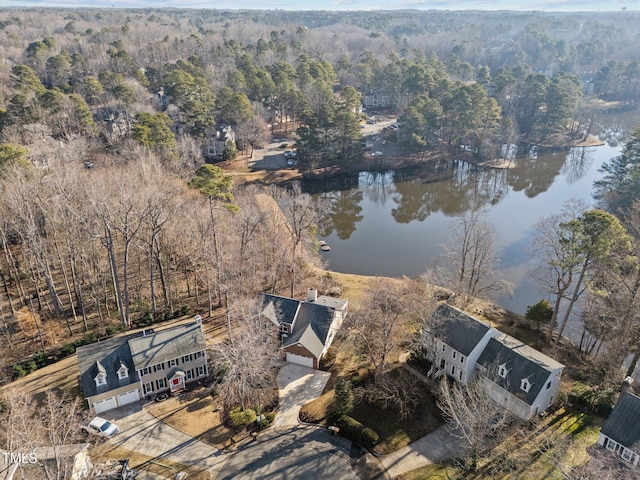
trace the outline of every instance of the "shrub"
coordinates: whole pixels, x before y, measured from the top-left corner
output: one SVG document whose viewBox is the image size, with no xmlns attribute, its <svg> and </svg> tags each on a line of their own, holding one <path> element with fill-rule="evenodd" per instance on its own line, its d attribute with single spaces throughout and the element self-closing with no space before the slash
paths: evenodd
<svg viewBox="0 0 640 480">
<path fill-rule="evenodd" d="M 73 354 L 76 350 L 76 346 L 72 343 L 66 343 L 62 346 L 61 351 L 62 357 L 65 357 Z"/>
<path fill-rule="evenodd" d="M 27 373 L 30 373 L 36 370 L 37 370 L 38 367 L 35 361 L 34 360 L 31 360 L 27 361 L 24 367 Z"/>
<path fill-rule="evenodd" d="M 112 325 L 108 325 L 105 329 L 105 334 L 108 336 L 114 335 L 118 331 L 117 327 L 116 327 Z"/>
<path fill-rule="evenodd" d="M 12 374 L 14 379 L 15 379 L 26 376 L 28 372 L 26 371 L 22 365 L 18 364 L 17 364 L 13 366 L 13 369 Z"/>
<path fill-rule="evenodd" d="M 41 368 L 47 365 L 48 364 L 48 360 L 47 356 L 44 351 L 39 351 L 35 353 L 34 352 L 33 359 L 36 364 L 37 368 Z"/>
<path fill-rule="evenodd" d="M 594 397 L 594 391 L 592 387 L 583 383 L 576 382 L 573 386 L 569 394 L 569 399 L 573 404 L 579 405 L 583 407 L 590 408 Z"/>
<path fill-rule="evenodd" d="M 256 413 L 253 409 L 243 410 L 238 406 L 230 410 L 229 417 L 232 423 L 237 426 L 244 425 L 248 425 L 256 421 L 257 418 Z"/>
<path fill-rule="evenodd" d="M 360 445 L 366 448 L 372 448 L 379 440 L 379 435 L 372 429 L 363 425 L 353 418 L 347 415 L 342 415 L 335 424 L 341 429 L 340 434 Z"/>
<path fill-rule="evenodd" d="M 344 378 L 340 378 L 337 383 L 334 392 L 334 396 L 335 410 L 337 414 L 342 415 L 350 413 L 353 407 L 353 392 L 351 382 Z"/>
<path fill-rule="evenodd" d="M 77 345 L 77 346 L 86 345 L 97 342 L 98 340 L 97 335 L 93 332 L 87 332 L 85 335 L 84 339 L 82 341 L 81 345 Z"/>
</svg>

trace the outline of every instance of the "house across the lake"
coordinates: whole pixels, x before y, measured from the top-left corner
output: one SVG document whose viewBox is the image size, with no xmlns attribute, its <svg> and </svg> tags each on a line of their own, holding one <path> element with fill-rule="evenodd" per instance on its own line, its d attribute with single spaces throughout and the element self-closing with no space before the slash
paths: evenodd
<svg viewBox="0 0 640 480">
<path fill-rule="evenodd" d="M 433 329 L 425 334 L 428 346 L 426 350 L 427 358 L 432 361 L 432 367 L 427 376 L 436 379 L 444 375 L 466 385 L 478 375 L 481 379 L 488 395 L 504 408 L 525 421 L 544 412 L 557 400 L 560 390 L 563 365 L 546 355 L 508 335 L 501 332 L 480 320 L 447 304 L 441 304 L 436 310 Z"/>
<path fill-rule="evenodd" d="M 157 331 L 148 329 L 134 334 L 112 338 L 78 348 L 77 359 L 80 372 L 80 383 L 89 407 L 96 414 L 122 406 L 138 402 L 145 398 L 150 398 L 161 392 L 176 392 L 184 389 L 187 383 L 204 378 L 208 375 L 206 348 L 201 322 L 197 321 Z"/>
</svg>

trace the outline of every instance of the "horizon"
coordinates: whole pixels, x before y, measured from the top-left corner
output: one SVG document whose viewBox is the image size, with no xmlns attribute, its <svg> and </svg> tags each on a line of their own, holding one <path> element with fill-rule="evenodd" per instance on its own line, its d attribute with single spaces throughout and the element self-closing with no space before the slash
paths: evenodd
<svg viewBox="0 0 640 480">
<path fill-rule="evenodd" d="M 640 11 L 640 0 L 615 0 L 607 2 L 596 0 L 541 0 L 533 2 L 524 0 L 458 0 L 454 1 L 444 0 L 316 0 L 313 4 L 313 8 L 309 8 L 309 2 L 302 0 L 236 0 L 231 8 L 227 3 L 208 0 L 0 0 L 0 8 L 60 8 L 83 9 L 91 8 L 104 9 L 194 9 L 229 10 L 253 10 L 258 11 L 273 10 L 296 11 L 388 11 L 401 10 L 476 11 L 499 12 L 497 11 L 566 13 L 589 12 L 633 12 Z"/>
</svg>

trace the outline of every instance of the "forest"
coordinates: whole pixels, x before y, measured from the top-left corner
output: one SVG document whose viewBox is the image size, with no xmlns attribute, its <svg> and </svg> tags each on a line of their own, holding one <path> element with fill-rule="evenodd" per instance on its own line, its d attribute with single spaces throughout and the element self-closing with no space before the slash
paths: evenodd
<svg viewBox="0 0 640 480">
<path fill-rule="evenodd" d="M 296 189 L 238 185 L 204 154 L 218 127 L 232 125 L 236 144 L 225 150 L 223 160 L 249 154 L 277 134 L 294 140 L 302 170 L 357 161 L 363 154 L 360 124 L 376 108 L 361 111 L 368 95 L 387 97 L 385 110 L 398 116 L 398 145 L 406 155 L 430 149 L 444 153 L 470 149 L 477 158 L 494 158 L 505 144 L 543 140 L 554 135 L 576 139 L 599 133 L 598 114 L 605 109 L 636 109 L 640 99 L 639 14 L 632 12 L 604 13 L 484 12 L 317 12 L 194 10 L 79 10 L 35 9 L 0 9 L 0 188 L 2 192 L 0 287 L 2 381 L 8 381 L 86 342 L 124 328 L 232 304 L 235 298 L 261 291 L 301 292 L 312 265 L 319 265 L 313 236 L 326 220 L 313 200 Z M 611 186 L 602 185 L 601 197 L 613 201 Z M 624 170 L 628 158 L 613 167 Z"/>
</svg>

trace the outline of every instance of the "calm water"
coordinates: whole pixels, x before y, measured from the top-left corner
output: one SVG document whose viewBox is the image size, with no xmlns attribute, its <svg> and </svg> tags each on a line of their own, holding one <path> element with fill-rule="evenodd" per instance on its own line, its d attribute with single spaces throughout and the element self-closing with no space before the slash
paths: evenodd
<svg viewBox="0 0 640 480">
<path fill-rule="evenodd" d="M 430 265 L 443 262 L 441 245 L 447 241 L 451 224 L 475 202 L 483 203 L 488 213 L 488 218 L 499 233 L 498 247 L 502 258 L 501 269 L 503 277 L 515 284 L 514 296 L 493 299 L 507 308 L 523 314 L 527 306 L 537 302 L 543 295 L 527 274 L 528 255 L 525 251 L 529 245 L 533 226 L 538 219 L 557 211 L 566 200 L 577 197 L 592 205 L 592 185 L 601 175 L 598 170 L 602 163 L 619 154 L 620 146 L 573 149 L 568 152 L 547 153 L 519 158 L 516 167 L 508 170 L 479 169 L 463 162 L 445 163 L 420 170 L 365 173 L 324 184 L 307 184 L 305 188 L 326 198 L 330 203 L 330 215 L 333 220 L 333 229 L 322 237 L 331 247 L 331 251 L 322 254 L 333 271 L 370 275 L 399 276 L 418 276 Z"/>
</svg>

